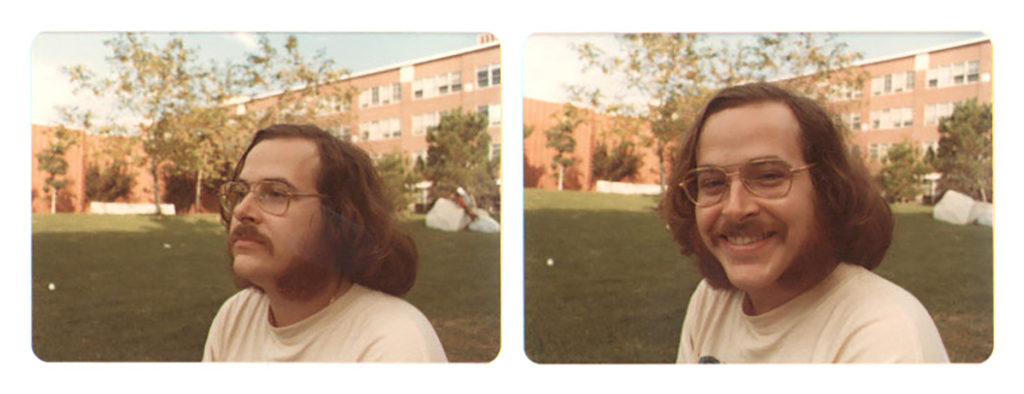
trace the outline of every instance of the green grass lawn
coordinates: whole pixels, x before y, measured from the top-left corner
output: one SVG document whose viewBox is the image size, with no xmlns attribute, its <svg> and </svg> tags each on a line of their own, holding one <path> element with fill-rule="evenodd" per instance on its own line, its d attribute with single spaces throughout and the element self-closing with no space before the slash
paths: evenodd
<svg viewBox="0 0 1024 394">
<path fill-rule="evenodd" d="M 655 211 L 656 197 L 611 195 L 526 189 L 524 203 L 525 347 L 529 359 L 543 363 L 674 363 L 681 327 L 689 297 L 700 279 L 690 261 L 682 257 Z M 932 220 L 930 207 L 895 206 L 896 228 L 892 248 L 876 272 L 912 292 L 934 317 L 952 362 L 982 362 L 991 354 L 993 343 L 993 268 L 992 228 L 980 226 L 956 226 Z"/>
<path fill-rule="evenodd" d="M 237 291 L 232 285 L 226 259 L 225 234 L 215 215 L 193 215 L 164 218 L 147 216 L 55 215 L 33 215 L 32 322 L 33 347 L 37 356 L 46 361 L 199 361 L 209 324 L 222 302 Z M 498 354 L 500 337 L 499 235 L 467 232 L 446 233 L 426 228 L 421 214 L 403 221 L 415 240 L 421 256 L 417 283 L 406 298 L 431 319 L 451 362 L 486 362 Z"/>
</svg>

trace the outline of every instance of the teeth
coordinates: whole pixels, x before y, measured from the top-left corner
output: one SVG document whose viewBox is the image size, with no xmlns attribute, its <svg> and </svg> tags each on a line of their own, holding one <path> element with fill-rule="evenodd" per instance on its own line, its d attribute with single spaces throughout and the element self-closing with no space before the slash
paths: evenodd
<svg viewBox="0 0 1024 394">
<path fill-rule="evenodd" d="M 726 236 L 726 239 L 729 243 L 739 245 L 745 245 L 753 243 L 768 238 L 769 233 L 766 233 L 755 236 L 748 235 L 744 236 Z"/>
</svg>

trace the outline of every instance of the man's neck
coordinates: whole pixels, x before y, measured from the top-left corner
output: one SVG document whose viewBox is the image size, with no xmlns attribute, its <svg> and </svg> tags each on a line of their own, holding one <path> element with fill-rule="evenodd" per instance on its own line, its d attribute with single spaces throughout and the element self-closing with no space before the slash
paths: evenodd
<svg viewBox="0 0 1024 394">
<path fill-rule="evenodd" d="M 265 291 L 269 299 L 270 305 L 270 324 L 276 327 L 285 327 L 301 321 L 309 317 L 330 305 L 335 300 L 347 292 L 352 287 L 352 283 L 348 278 L 343 278 L 338 281 L 333 281 L 323 288 L 324 290 L 306 299 L 298 300 L 285 296 L 276 291 Z"/>
</svg>

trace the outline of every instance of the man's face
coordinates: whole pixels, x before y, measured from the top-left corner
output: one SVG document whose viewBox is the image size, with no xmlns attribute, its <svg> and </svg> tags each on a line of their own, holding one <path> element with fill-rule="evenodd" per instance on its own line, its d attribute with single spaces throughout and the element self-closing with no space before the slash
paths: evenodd
<svg viewBox="0 0 1024 394">
<path fill-rule="evenodd" d="M 792 174 L 791 187 L 784 197 L 772 199 L 756 196 L 745 187 L 737 173 L 728 179 L 728 187 L 719 203 L 694 209 L 701 240 L 711 253 L 719 260 L 732 284 L 752 297 L 756 295 L 777 296 L 786 292 L 786 284 L 779 281 L 809 249 L 817 231 L 815 216 L 815 191 L 808 171 L 799 171 Z M 726 167 L 742 165 L 752 160 L 775 159 L 783 161 L 793 167 L 806 165 L 801 150 L 799 124 L 788 107 L 782 103 L 767 102 L 752 104 L 724 110 L 713 115 L 706 120 L 697 148 L 697 165 Z"/>
<path fill-rule="evenodd" d="M 263 210 L 257 202 L 254 193 L 250 192 L 235 207 L 231 217 L 229 243 L 228 247 L 233 259 L 232 267 L 236 275 L 265 290 L 275 290 L 299 298 L 324 286 L 329 276 L 322 265 L 313 263 L 321 246 L 317 240 L 323 224 L 319 198 L 313 197 L 299 197 L 291 199 L 287 210 L 281 215 L 273 215 Z M 249 153 L 237 180 L 251 185 L 261 181 L 275 181 L 287 185 L 293 194 L 317 194 L 315 177 L 319 167 L 319 157 L 316 146 L 312 141 L 296 138 L 266 139 L 254 146 Z"/>
</svg>

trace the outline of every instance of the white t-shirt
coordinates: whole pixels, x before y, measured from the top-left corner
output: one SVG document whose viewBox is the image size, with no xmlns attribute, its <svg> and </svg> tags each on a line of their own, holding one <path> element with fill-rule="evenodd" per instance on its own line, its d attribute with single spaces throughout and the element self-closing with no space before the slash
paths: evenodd
<svg viewBox="0 0 1024 394">
<path fill-rule="evenodd" d="M 203 361 L 304 361 L 327 362 L 447 362 L 446 356 L 432 325 L 419 310 L 401 298 L 354 284 L 349 290 L 325 308 L 299 322 L 283 327 L 274 327 L 269 322 L 269 298 L 259 290 L 245 289 L 231 297 L 222 305 L 211 326 L 204 350 Z"/>
<path fill-rule="evenodd" d="M 715 290 L 702 280 L 691 298 L 683 325 L 677 359 L 679 363 L 715 362 L 728 363 L 921 363 L 950 362 L 933 320 L 920 302 L 907 291 L 860 266 L 840 263 L 835 270 L 819 284 L 781 306 L 760 315 L 750 316 L 743 312 L 744 293 L 739 290 Z"/>
</svg>

